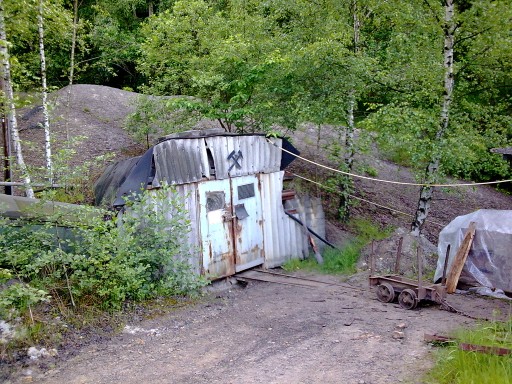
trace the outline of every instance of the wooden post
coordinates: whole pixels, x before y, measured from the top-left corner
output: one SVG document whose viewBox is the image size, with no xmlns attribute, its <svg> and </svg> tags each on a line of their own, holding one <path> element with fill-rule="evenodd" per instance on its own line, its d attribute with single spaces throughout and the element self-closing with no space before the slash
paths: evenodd
<svg viewBox="0 0 512 384">
<path fill-rule="evenodd" d="M 448 244 L 446 252 L 444 264 L 442 278 L 441 284 L 444 286 L 446 285 L 446 276 L 448 261 L 450 252 L 451 244 Z"/>
<path fill-rule="evenodd" d="M 374 240 L 372 240 L 371 245 L 370 265 L 370 276 L 373 276 L 375 272 L 375 263 L 374 256 L 375 258 L 374 251 Z"/>
<path fill-rule="evenodd" d="M 463 240 L 456 254 L 449 273 L 447 277 L 446 285 L 447 293 L 454 293 L 461 273 L 466 260 L 470 250 L 475 233 L 476 226 L 476 222 L 471 222 Z"/>
<path fill-rule="evenodd" d="M 396 260 L 395 265 L 394 273 L 397 274 L 399 273 L 399 270 L 401 258 L 401 254 L 403 242 L 403 237 L 400 237 L 398 244 Z"/>
<path fill-rule="evenodd" d="M 423 272 L 422 268 L 423 268 L 421 257 L 420 249 L 420 245 L 418 241 L 417 251 L 417 255 L 418 271 L 418 289 L 420 290 L 422 287 L 422 276 Z"/>
</svg>

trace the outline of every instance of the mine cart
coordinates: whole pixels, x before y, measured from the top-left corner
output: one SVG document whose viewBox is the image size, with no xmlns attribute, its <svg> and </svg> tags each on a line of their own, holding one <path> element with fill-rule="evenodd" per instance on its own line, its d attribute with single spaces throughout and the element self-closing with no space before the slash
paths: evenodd
<svg viewBox="0 0 512 384">
<path fill-rule="evenodd" d="M 397 260 L 395 266 L 395 274 L 383 275 L 374 275 L 374 255 L 372 249 L 371 262 L 371 271 L 369 279 L 370 287 L 376 287 L 376 293 L 379 301 L 387 303 L 393 302 L 397 298 L 401 307 L 408 310 L 416 308 L 419 302 L 423 300 L 427 300 L 441 304 L 444 300 L 446 296 L 446 288 L 444 284 L 444 277 L 442 284 L 432 284 L 422 281 L 422 264 L 420 260 L 419 247 L 418 250 L 418 280 L 408 278 L 398 275 L 400 256 L 402 241 L 400 241 L 397 254 Z"/>
<path fill-rule="evenodd" d="M 419 280 L 415 280 L 396 275 L 373 276 L 369 276 L 370 286 L 376 286 L 376 293 L 379 301 L 387 303 L 392 302 L 397 298 L 401 307 L 405 309 L 414 309 L 422 299 L 435 302 L 441 304 L 446 295 L 446 290 L 444 285 L 438 284 L 427 284 Z"/>
</svg>

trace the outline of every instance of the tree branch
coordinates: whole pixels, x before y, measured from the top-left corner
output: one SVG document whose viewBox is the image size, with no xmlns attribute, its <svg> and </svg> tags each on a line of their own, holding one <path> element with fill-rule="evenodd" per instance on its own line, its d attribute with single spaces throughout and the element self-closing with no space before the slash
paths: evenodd
<svg viewBox="0 0 512 384">
<path fill-rule="evenodd" d="M 470 66 L 470 63 L 472 63 L 474 59 L 475 58 L 483 54 L 489 50 L 490 50 L 491 47 L 487 46 L 481 51 L 476 53 L 469 58 L 466 62 L 466 64 L 460 67 L 455 74 L 456 75 L 457 75 L 462 72 L 468 67 Z"/>
<path fill-rule="evenodd" d="M 474 33 L 468 36 L 466 36 L 455 41 L 454 43 L 454 47 L 459 43 L 463 42 L 463 41 L 471 39 L 492 29 L 492 27 L 489 27 Z"/>
<path fill-rule="evenodd" d="M 434 17 L 438 23 L 441 23 L 441 21 L 439 17 L 435 12 L 430 4 L 428 0 L 424 0 L 424 4 L 428 7 Z"/>
</svg>

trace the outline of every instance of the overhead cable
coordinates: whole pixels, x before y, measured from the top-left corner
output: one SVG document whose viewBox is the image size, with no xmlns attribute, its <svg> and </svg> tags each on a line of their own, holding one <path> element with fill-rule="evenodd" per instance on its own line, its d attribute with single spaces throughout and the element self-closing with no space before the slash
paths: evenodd
<svg viewBox="0 0 512 384">
<path fill-rule="evenodd" d="M 397 210 L 393 208 L 382 205 L 356 196 L 349 194 L 346 195 L 354 199 L 365 202 L 390 211 L 393 212 L 406 216 L 413 218 L 415 217 L 415 216 L 402 211 Z M 294 173 L 290 173 L 296 177 L 315 184 L 318 185 L 323 188 L 332 192 L 337 193 L 333 189 L 320 183 Z M 436 222 L 430 221 L 429 222 L 442 228 L 445 226 L 441 224 Z"/>
<path fill-rule="evenodd" d="M 432 187 L 460 187 L 471 186 L 486 185 L 499 184 L 503 183 L 512 182 L 512 179 L 496 181 L 473 183 L 447 184 L 438 184 L 420 183 L 404 182 L 389 180 L 374 178 L 343 171 L 327 166 L 305 158 L 287 150 L 279 146 L 271 141 L 267 138 L 270 143 L 278 148 L 282 151 L 287 153 L 306 162 L 310 163 L 322 168 L 338 173 L 353 177 L 377 182 L 401 185 Z"/>
</svg>

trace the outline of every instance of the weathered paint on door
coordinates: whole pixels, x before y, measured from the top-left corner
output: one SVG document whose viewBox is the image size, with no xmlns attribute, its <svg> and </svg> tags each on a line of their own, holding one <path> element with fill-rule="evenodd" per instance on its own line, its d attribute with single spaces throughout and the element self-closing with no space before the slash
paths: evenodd
<svg viewBox="0 0 512 384">
<path fill-rule="evenodd" d="M 231 275 L 238 272 L 264 263 L 263 238 L 263 224 L 260 193 L 259 192 L 258 177 L 251 175 L 224 180 L 218 180 L 201 183 L 198 188 L 200 205 L 202 264 L 204 272 L 211 278 L 218 278 Z"/>
<path fill-rule="evenodd" d="M 253 175 L 231 178 L 232 203 L 234 222 L 234 238 L 236 256 L 235 263 L 235 268 L 236 272 L 251 268 L 255 266 L 263 264 L 264 260 L 263 233 L 263 224 L 260 192 L 259 191 L 258 178 Z"/>
<path fill-rule="evenodd" d="M 218 278 L 230 275 L 235 274 L 233 245 L 231 233 L 232 233 L 231 206 L 231 194 L 229 182 L 225 180 L 218 180 L 199 184 L 198 189 L 199 194 L 202 261 L 203 272 L 211 278 Z"/>
</svg>

